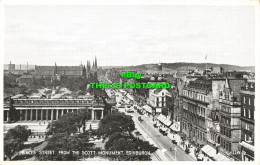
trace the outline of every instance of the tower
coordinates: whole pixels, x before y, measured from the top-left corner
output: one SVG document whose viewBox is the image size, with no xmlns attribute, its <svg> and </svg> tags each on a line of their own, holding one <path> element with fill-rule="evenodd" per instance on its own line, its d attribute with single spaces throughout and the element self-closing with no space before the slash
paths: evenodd
<svg viewBox="0 0 260 165">
<path fill-rule="evenodd" d="M 97 60 L 95 56 L 95 69 L 99 68 L 97 66 Z"/>
<path fill-rule="evenodd" d="M 27 75 L 28 73 L 28 61 L 27 63 Z"/>
<path fill-rule="evenodd" d="M 14 71 L 15 69 L 15 64 L 12 64 L 10 60 L 10 63 L 8 69 L 10 73 Z"/>
<path fill-rule="evenodd" d="M 54 75 L 58 74 L 57 73 L 57 66 L 55 61 L 54 71 Z"/>
<path fill-rule="evenodd" d="M 95 67 L 95 61 L 93 61 L 92 70 L 93 70 L 97 69 Z"/>
<path fill-rule="evenodd" d="M 82 71 L 82 75 L 85 79 L 86 75 L 86 68 L 84 64 Z"/>
</svg>

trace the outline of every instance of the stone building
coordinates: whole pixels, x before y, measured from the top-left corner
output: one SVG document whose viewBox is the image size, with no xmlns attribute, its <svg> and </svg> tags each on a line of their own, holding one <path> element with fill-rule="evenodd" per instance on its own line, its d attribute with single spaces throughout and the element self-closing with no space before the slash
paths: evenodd
<svg viewBox="0 0 260 165">
<path fill-rule="evenodd" d="M 27 121 L 49 121 L 58 120 L 61 116 L 65 114 L 74 112 L 75 113 L 79 112 L 83 110 L 88 110 L 91 114 L 91 120 L 95 121 L 103 119 L 104 111 L 104 103 L 101 101 L 97 101 L 91 95 L 86 98 L 82 99 L 29 99 L 25 98 L 21 99 L 11 99 L 6 98 L 4 102 L 4 122 Z"/>
<path fill-rule="evenodd" d="M 33 83 L 34 81 L 34 77 L 32 75 L 28 75 L 26 74 L 24 75 L 23 75 L 19 78 L 16 80 L 22 85 L 29 85 Z"/>
<path fill-rule="evenodd" d="M 236 151 L 239 151 L 239 144 L 241 136 L 241 119 L 240 121 L 241 113 L 241 100 L 240 95 L 241 85 L 245 85 L 245 80 L 233 79 L 226 79 L 224 87 L 224 89 L 220 91 L 219 99 L 220 107 L 219 115 L 220 119 L 220 146 L 219 148 L 220 152 L 231 158 L 236 159 Z"/>
<path fill-rule="evenodd" d="M 149 93 L 148 101 L 148 105 L 150 105 L 152 109 L 152 114 L 161 114 L 163 111 L 164 108 L 166 110 L 167 107 L 166 106 L 166 97 L 167 95 L 171 97 L 171 94 L 165 89 L 151 89 Z M 168 116 L 167 114 L 163 114 L 163 115 Z"/>
<path fill-rule="evenodd" d="M 76 66 L 58 66 L 55 62 L 55 65 L 53 66 L 39 66 L 35 65 L 35 76 L 38 78 L 48 78 L 57 79 L 58 74 L 59 76 L 76 77 L 89 77 L 93 76 L 97 77 L 98 66 L 97 65 L 97 60 L 95 57 L 95 62 L 94 60 L 92 67 L 89 60 L 88 62 L 87 60 L 87 64 L 86 66 L 81 64 L 82 65 Z"/>
<path fill-rule="evenodd" d="M 255 108 L 255 83 L 254 81 L 250 81 L 245 84 L 245 85 L 241 87 L 240 95 L 241 99 L 241 118 L 240 116 L 241 122 L 241 141 L 240 145 L 241 149 L 240 154 L 241 152 L 241 160 L 246 161 L 253 161 L 254 159 L 254 141 L 255 133 L 254 135 L 255 127 L 255 114 L 254 116 Z"/>
<path fill-rule="evenodd" d="M 219 108 L 218 101 L 218 94 L 220 89 L 222 88 L 225 81 L 224 79 L 203 79 L 199 79 L 194 81 L 190 81 L 183 89 L 182 94 L 182 103 L 183 105 L 182 110 L 182 114 L 181 127 L 183 135 L 189 138 L 191 142 L 197 145 L 203 146 L 204 145 L 209 144 L 213 145 L 217 139 L 216 135 L 211 142 L 210 138 L 214 132 L 210 132 L 210 128 L 216 127 L 215 119 L 211 115 L 213 111 Z"/>
</svg>

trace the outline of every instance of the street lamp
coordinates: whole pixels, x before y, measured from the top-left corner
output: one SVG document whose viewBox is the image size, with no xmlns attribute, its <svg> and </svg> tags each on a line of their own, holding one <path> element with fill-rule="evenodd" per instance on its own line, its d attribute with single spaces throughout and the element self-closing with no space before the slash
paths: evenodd
<svg viewBox="0 0 260 165">
<path fill-rule="evenodd" d="M 170 151 L 175 151 L 174 155 L 174 159 L 176 162 L 176 154 L 177 150 L 176 145 L 174 148 L 170 148 Z"/>
</svg>

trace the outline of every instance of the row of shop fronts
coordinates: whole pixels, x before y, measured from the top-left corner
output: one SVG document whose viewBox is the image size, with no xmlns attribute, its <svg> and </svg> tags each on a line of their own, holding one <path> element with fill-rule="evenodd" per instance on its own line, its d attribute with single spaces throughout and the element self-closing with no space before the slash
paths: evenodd
<svg viewBox="0 0 260 165">
<path fill-rule="evenodd" d="M 219 152 L 218 151 L 218 146 L 216 149 L 209 145 L 204 145 L 201 149 L 202 153 L 211 159 L 211 160 L 216 161 L 230 161 L 230 159 L 226 157 L 226 156 Z"/>
<path fill-rule="evenodd" d="M 227 157 L 223 154 L 218 151 L 218 145 L 217 147 L 213 147 L 210 145 L 206 143 L 201 143 L 201 145 L 196 145 L 192 143 L 192 138 L 190 139 L 186 134 L 181 132 L 181 123 L 174 120 L 172 121 L 171 122 L 170 118 L 161 114 L 157 115 L 153 115 L 153 108 L 148 105 L 146 105 L 142 107 L 143 114 L 144 113 L 153 117 L 153 121 L 154 127 L 158 128 L 160 132 L 164 135 L 166 135 L 171 139 L 176 142 L 177 145 L 181 145 L 184 149 L 190 148 L 194 148 L 189 152 L 194 152 L 194 154 L 197 160 L 212 161 L 228 161 L 233 160 Z M 198 140 L 199 139 L 204 140 L 205 138 L 202 133 L 198 133 Z"/>
</svg>

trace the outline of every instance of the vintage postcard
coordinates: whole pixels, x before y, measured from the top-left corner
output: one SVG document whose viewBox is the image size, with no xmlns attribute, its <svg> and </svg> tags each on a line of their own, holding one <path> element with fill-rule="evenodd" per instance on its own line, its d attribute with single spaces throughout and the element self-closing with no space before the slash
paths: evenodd
<svg viewBox="0 0 260 165">
<path fill-rule="evenodd" d="M 116 1 L 109 3 L 95 2 L 49 1 L 35 2 L 3 1 L 1 5 L 2 51 L 2 69 L 3 87 L 1 92 L 2 110 L 1 118 L 3 125 L 1 134 L 2 138 L 3 163 L 26 161 L 176 161 L 200 161 L 204 163 L 210 161 L 223 161 L 227 162 L 246 161 L 259 162 L 259 134 L 257 135 L 259 128 L 257 105 L 259 111 L 259 98 L 256 92 L 258 67 L 259 21 L 259 6 L 257 1 L 206 1 L 197 3 L 189 1 L 140 1 L 136 2 Z"/>
</svg>

